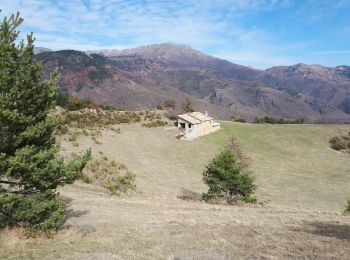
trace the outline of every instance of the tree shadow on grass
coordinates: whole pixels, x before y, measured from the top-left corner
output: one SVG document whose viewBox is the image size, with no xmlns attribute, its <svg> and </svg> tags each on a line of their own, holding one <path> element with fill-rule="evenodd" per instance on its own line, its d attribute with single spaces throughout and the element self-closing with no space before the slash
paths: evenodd
<svg viewBox="0 0 350 260">
<path fill-rule="evenodd" d="M 91 211 L 87 210 L 79 210 L 67 209 L 64 214 L 64 219 L 61 225 L 60 224 L 60 228 L 64 228 L 67 227 L 67 221 L 71 218 L 78 218 L 89 213 Z M 68 204 L 66 205 L 70 205 L 73 200 L 72 199 L 67 197 L 63 197 L 63 200 Z"/>
<path fill-rule="evenodd" d="M 305 229 L 304 231 L 317 235 L 325 236 L 333 238 L 335 238 L 343 240 L 350 240 L 350 225 L 347 225 L 334 222 L 321 222 L 315 221 L 317 222 L 310 222 L 306 223 Z"/>
</svg>

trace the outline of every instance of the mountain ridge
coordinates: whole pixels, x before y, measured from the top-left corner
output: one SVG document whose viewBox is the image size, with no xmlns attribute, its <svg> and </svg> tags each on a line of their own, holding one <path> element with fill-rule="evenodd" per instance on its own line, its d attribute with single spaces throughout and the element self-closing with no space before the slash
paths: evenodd
<svg viewBox="0 0 350 260">
<path fill-rule="evenodd" d="M 350 122 L 350 67 L 345 65 L 334 67 L 327 67 L 319 65 L 308 65 L 300 63 L 290 66 L 275 66 L 264 70 L 260 70 L 237 64 L 208 55 L 184 45 L 165 43 L 115 51 L 106 51 L 72 52 L 72 58 L 65 55 L 64 51 L 39 53 L 36 58 L 44 61 L 44 70 L 46 74 L 54 68 L 59 68 L 64 80 L 60 82 L 60 87 L 68 90 L 71 94 L 124 107 L 128 109 L 141 109 L 154 107 L 168 98 L 170 92 L 177 102 L 179 110 L 185 97 L 192 97 L 196 103 L 201 103 L 200 107 L 209 108 L 213 114 L 226 120 L 232 113 L 251 120 L 258 116 L 268 115 L 286 118 L 304 117 L 307 122 L 324 121 L 335 123 Z M 96 76 L 97 80 L 85 76 L 90 74 Z M 74 78 L 71 84 L 67 84 L 67 78 Z M 76 67 L 82 75 L 76 75 Z M 89 59 L 94 62 L 88 64 Z"/>
</svg>

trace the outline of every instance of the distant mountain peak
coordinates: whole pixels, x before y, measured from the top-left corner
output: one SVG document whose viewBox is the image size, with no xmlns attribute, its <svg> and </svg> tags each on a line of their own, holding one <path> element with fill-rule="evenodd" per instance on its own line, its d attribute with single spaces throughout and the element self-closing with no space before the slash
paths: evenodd
<svg viewBox="0 0 350 260">
<path fill-rule="evenodd" d="M 67 51 L 45 52 L 37 55 L 37 59 L 45 61 L 44 67 L 45 75 L 49 75 L 52 70 L 59 69 L 62 76 L 59 83 L 61 88 L 67 89 L 71 93 L 87 99 L 115 104 L 124 108 L 137 110 L 154 107 L 170 98 L 177 101 L 178 108 L 186 97 L 192 96 L 195 106 L 202 105 L 203 109 L 216 113 L 222 118 L 227 118 L 233 113 L 251 120 L 258 116 L 267 115 L 288 118 L 304 117 L 307 122 L 322 120 L 330 122 L 341 122 L 350 121 L 350 67 L 346 65 L 330 68 L 319 65 L 311 65 L 300 63 L 289 66 L 278 66 L 263 70 L 257 70 L 249 67 L 236 64 L 205 54 L 186 45 L 171 43 L 162 43 L 121 50 L 103 50 L 84 52 Z"/>
<path fill-rule="evenodd" d="M 34 54 L 37 54 L 45 52 L 52 52 L 52 50 L 44 47 L 34 47 Z"/>
</svg>

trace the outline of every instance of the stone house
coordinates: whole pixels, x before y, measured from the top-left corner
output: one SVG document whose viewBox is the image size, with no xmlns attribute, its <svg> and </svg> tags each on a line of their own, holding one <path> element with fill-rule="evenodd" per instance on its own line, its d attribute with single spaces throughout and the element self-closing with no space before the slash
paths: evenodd
<svg viewBox="0 0 350 260">
<path fill-rule="evenodd" d="M 216 122 L 215 122 L 213 118 L 209 116 L 207 112 L 205 112 L 205 114 L 198 112 L 193 112 L 184 114 L 177 116 L 177 120 L 176 124 L 179 129 L 184 131 L 180 134 L 181 139 L 190 140 L 194 139 L 194 138 L 214 132 L 220 129 L 220 123 Z"/>
</svg>

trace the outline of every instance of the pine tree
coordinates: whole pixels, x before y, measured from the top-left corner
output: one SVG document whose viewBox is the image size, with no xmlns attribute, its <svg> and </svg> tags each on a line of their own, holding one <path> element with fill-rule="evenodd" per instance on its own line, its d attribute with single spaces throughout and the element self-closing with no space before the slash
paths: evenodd
<svg viewBox="0 0 350 260">
<path fill-rule="evenodd" d="M 193 112 L 194 112 L 193 103 L 192 105 L 192 100 L 190 98 L 186 98 L 186 100 L 184 104 L 183 103 L 183 108 L 186 113 Z"/>
<path fill-rule="evenodd" d="M 255 189 L 252 177 L 245 172 L 243 168 L 239 163 L 233 150 L 227 148 L 218 154 L 208 165 L 203 173 L 203 182 L 208 185 L 209 189 L 207 193 L 203 194 L 203 198 L 206 202 L 212 199 L 223 198 L 230 204 L 240 201 L 251 202 L 256 202 L 256 198 L 251 196 Z"/>
<path fill-rule="evenodd" d="M 23 40 L 16 44 L 19 33 L 17 27 L 23 22 L 18 13 L 8 18 L 4 18 L 0 25 L 0 227 L 11 225 L 18 225 L 38 229 L 50 229 L 55 228 L 62 222 L 65 205 L 54 189 L 67 183 L 72 183 L 90 158 L 92 152 L 88 151 L 83 157 L 65 164 L 62 157 L 58 156 L 59 147 L 53 133 L 59 121 L 49 114 L 55 106 L 56 94 L 57 74 L 52 75 L 49 80 L 42 81 L 41 76 L 41 65 L 34 60 L 34 38 L 32 34 L 27 35 L 26 45 Z"/>
</svg>

